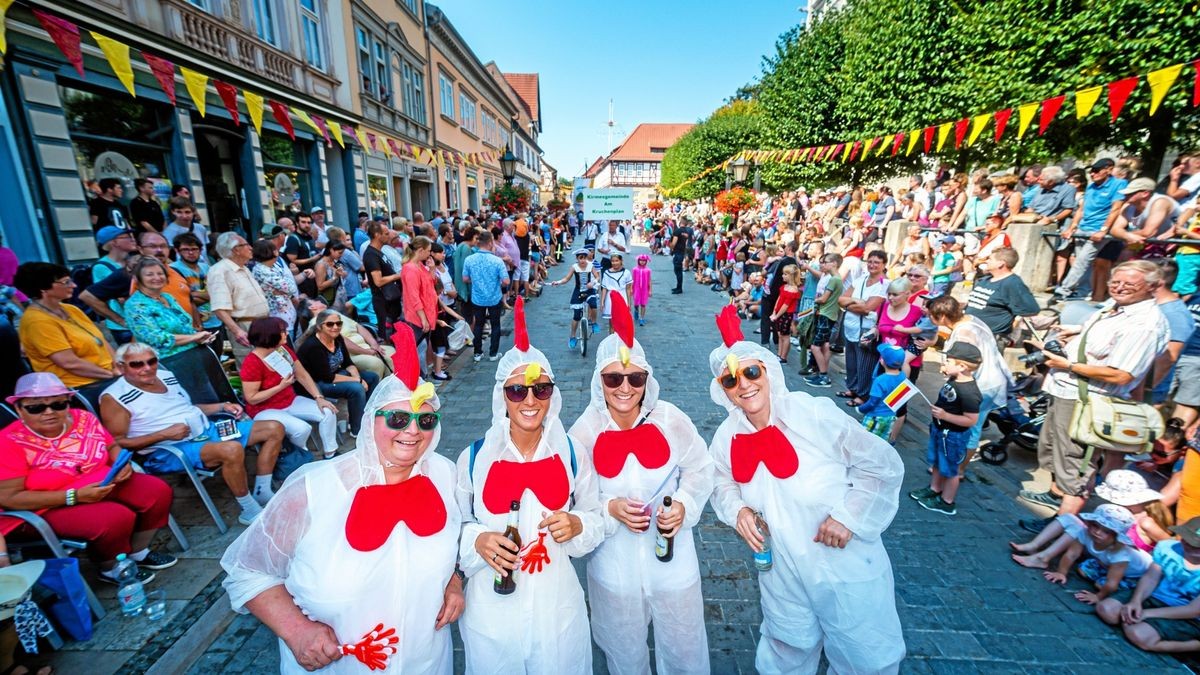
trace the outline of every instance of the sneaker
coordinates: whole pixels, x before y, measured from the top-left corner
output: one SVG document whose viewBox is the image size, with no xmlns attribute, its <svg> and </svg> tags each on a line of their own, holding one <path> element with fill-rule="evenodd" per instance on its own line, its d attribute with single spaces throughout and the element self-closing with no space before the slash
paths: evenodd
<svg viewBox="0 0 1200 675">
<path fill-rule="evenodd" d="M 819 372 L 814 365 L 810 364 L 798 372 L 802 377 L 806 377 L 814 376 L 819 374 Z"/>
<path fill-rule="evenodd" d="M 569 349 L 573 350 L 577 348 L 578 343 L 578 339 L 572 336 L 569 340 Z"/>
<path fill-rule="evenodd" d="M 150 551 L 146 557 L 141 561 L 137 561 L 137 565 L 141 568 L 152 570 L 160 570 L 169 568 L 175 565 L 178 561 L 176 557 L 169 554 L 156 551 Z"/>
<path fill-rule="evenodd" d="M 909 492 L 908 495 L 911 499 L 918 501 L 930 498 L 935 495 L 940 497 L 940 493 L 935 491 L 929 487 L 925 487 Z"/>
<path fill-rule="evenodd" d="M 448 381 L 453 378 L 447 373 L 441 372 L 435 372 L 432 377 L 434 380 L 441 381 Z"/>
<path fill-rule="evenodd" d="M 1020 490 L 1019 495 L 1020 499 L 1029 503 L 1050 508 L 1057 510 L 1061 505 L 1061 498 L 1054 495 L 1048 491 L 1042 492 L 1036 492 L 1028 490 Z"/>
<path fill-rule="evenodd" d="M 594 324 L 592 325 L 592 329 L 593 335 L 594 335 L 598 334 L 599 330 L 599 326 L 598 324 Z"/>
<path fill-rule="evenodd" d="M 499 360 L 500 356 L 499 354 L 489 355 L 488 360 L 490 362 L 495 362 Z"/>
<path fill-rule="evenodd" d="M 832 380 L 826 375 L 817 373 L 819 374 L 803 378 L 809 386 L 821 388 L 828 388 L 832 386 Z"/>
<path fill-rule="evenodd" d="M 261 510 L 249 517 L 244 511 L 238 516 L 238 523 L 244 526 L 248 526 L 252 524 L 257 518 L 261 514 Z M 331 458 L 330 456 L 326 456 L 327 460 Z"/>
<path fill-rule="evenodd" d="M 155 572 L 146 568 L 138 567 L 137 576 L 137 580 L 143 584 L 147 584 L 151 581 L 155 579 Z M 98 579 L 103 582 L 116 586 L 120 585 L 117 578 L 102 572 L 98 574 Z"/>
<path fill-rule="evenodd" d="M 798 346 L 800 345 L 800 341 L 798 337 L 791 337 L 790 339 L 790 343 L 794 346 Z"/>
<path fill-rule="evenodd" d="M 481 361 L 483 357 L 482 353 L 477 353 L 473 355 L 473 362 L 479 362 Z"/>
<path fill-rule="evenodd" d="M 640 319 L 638 323 L 639 326 L 643 326 L 645 325 L 645 321 L 644 319 Z"/>
<path fill-rule="evenodd" d="M 1017 524 L 1023 529 L 1032 533 L 1038 534 L 1051 522 L 1055 520 L 1055 517 L 1043 518 L 1020 519 Z"/>
<path fill-rule="evenodd" d="M 955 515 L 957 511 L 955 504 L 946 503 L 938 494 L 917 502 L 920 506 L 928 510 L 948 515 Z"/>
</svg>

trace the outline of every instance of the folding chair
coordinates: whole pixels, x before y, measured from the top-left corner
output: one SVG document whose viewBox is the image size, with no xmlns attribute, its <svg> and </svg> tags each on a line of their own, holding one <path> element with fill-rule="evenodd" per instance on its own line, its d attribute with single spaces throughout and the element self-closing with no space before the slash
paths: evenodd
<svg viewBox="0 0 1200 675">
<path fill-rule="evenodd" d="M 37 512 L 19 510 L 17 511 L 0 511 L 0 535 L 9 536 L 24 525 L 28 525 L 36 532 L 55 558 L 69 558 L 68 548 L 81 551 L 86 549 L 86 542 L 78 542 L 70 540 L 60 540 L 47 523 Z M 84 585 L 87 596 L 87 600 L 92 612 L 97 619 L 105 617 L 106 612 L 85 579 Z"/>
</svg>

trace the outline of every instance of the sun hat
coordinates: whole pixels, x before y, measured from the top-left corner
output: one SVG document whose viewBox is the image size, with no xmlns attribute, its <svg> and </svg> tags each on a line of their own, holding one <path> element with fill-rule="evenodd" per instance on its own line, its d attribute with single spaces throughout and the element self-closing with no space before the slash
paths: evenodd
<svg viewBox="0 0 1200 675">
<path fill-rule="evenodd" d="M 1162 499 L 1163 495 L 1158 491 L 1151 489 L 1143 476 L 1134 471 L 1121 469 L 1112 471 L 1095 490 L 1097 496 L 1111 503 L 1126 507 Z"/>
<path fill-rule="evenodd" d="M 1102 504 L 1090 513 L 1082 513 L 1079 517 L 1084 520 L 1093 522 L 1114 532 L 1118 540 L 1127 545 L 1132 545 L 1133 542 L 1127 531 L 1134 525 L 1135 521 L 1133 514 L 1126 507 L 1113 504 Z"/>
<path fill-rule="evenodd" d="M 76 390 L 67 388 L 55 374 L 47 372 L 35 372 L 24 375 L 17 380 L 13 394 L 5 399 L 8 404 L 13 404 L 18 400 L 24 398 L 49 397 L 71 394 L 75 394 Z"/>
<path fill-rule="evenodd" d="M 18 606 L 29 599 L 31 589 L 43 572 L 45 567 L 45 560 L 32 560 L 0 569 L 0 621 L 13 617 Z"/>
</svg>

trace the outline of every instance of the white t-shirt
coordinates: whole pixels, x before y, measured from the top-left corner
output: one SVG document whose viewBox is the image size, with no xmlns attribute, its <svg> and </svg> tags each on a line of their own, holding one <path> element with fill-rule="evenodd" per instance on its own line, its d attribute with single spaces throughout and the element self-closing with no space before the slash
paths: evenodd
<svg viewBox="0 0 1200 675">
<path fill-rule="evenodd" d="M 877 312 L 870 312 L 864 316 L 847 311 L 843 318 L 843 336 L 847 341 L 856 342 L 860 339 L 863 333 L 875 327 L 878 314 Z M 868 300 L 875 297 L 886 298 L 886 291 L 888 283 L 886 277 L 882 277 L 877 283 L 869 284 L 869 274 L 864 274 L 858 278 L 852 280 L 852 295 L 855 299 Z"/>
<path fill-rule="evenodd" d="M 1200 198 L 1200 173 L 1191 176 L 1180 184 L 1179 188 L 1188 192 L 1188 196 L 1186 196 L 1181 204 L 1181 208 L 1190 208 L 1196 206 Z"/>
<path fill-rule="evenodd" d="M 601 272 L 601 286 L 604 296 L 604 311 L 603 315 L 606 319 L 611 316 L 611 303 L 608 302 L 608 295 L 610 291 L 617 291 L 626 296 L 628 301 L 627 289 L 632 283 L 632 276 L 630 270 L 622 268 L 619 272 L 611 269 Z"/>
<path fill-rule="evenodd" d="M 1084 545 L 1089 554 L 1107 567 L 1122 563 L 1128 563 L 1124 577 L 1131 579 L 1141 577 L 1148 569 L 1152 561 L 1150 554 L 1131 545 L 1126 544 L 1114 550 L 1103 550 L 1097 548 L 1094 541 L 1088 532 L 1086 524 L 1083 519 L 1071 514 L 1065 514 L 1057 517 L 1067 534 Z"/>
</svg>

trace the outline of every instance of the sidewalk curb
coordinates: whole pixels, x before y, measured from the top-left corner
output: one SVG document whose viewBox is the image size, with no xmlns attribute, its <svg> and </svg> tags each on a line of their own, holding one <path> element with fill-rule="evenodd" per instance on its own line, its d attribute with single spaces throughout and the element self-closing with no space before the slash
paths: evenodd
<svg viewBox="0 0 1200 675">
<path fill-rule="evenodd" d="M 184 672 L 202 656 L 233 620 L 237 614 L 231 608 L 228 594 L 223 592 L 216 600 L 196 621 L 145 673 L 149 675 L 172 675 Z"/>
</svg>

